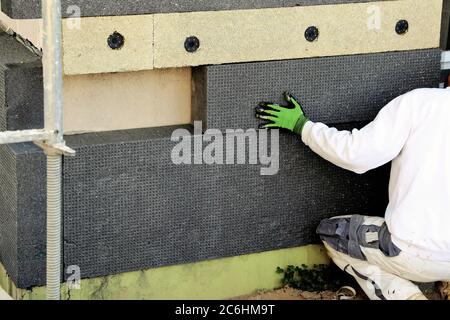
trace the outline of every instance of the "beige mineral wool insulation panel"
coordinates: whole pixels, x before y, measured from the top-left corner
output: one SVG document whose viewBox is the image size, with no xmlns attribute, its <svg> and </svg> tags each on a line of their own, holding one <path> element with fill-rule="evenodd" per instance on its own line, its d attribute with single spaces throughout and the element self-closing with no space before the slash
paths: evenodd
<svg viewBox="0 0 450 320">
<path fill-rule="evenodd" d="M 63 28 L 63 48 L 64 70 L 65 74 L 79 74 L 136 71 L 153 69 L 153 15 L 141 15 L 137 16 L 105 17 L 74 18 L 64 19 Z M 123 47 L 115 50 L 111 49 L 108 45 L 108 37 L 118 31 L 125 39 Z"/>
<path fill-rule="evenodd" d="M 362 3 L 267 9 L 179 13 L 174 13 L 119 17 L 100 17 L 82 18 L 78 21 L 67 18 L 63 25 L 64 31 L 64 69 L 66 74 L 77 74 L 115 72 L 120 72 L 211 64 L 288 59 L 395 51 L 438 47 L 440 31 L 442 7 L 442 0 L 399 0 Z M 107 45 L 107 38 L 116 31 L 123 35 L 125 42 L 121 49 L 113 50 Z M 186 38 L 195 35 L 200 41 L 200 47 L 195 53 L 187 53 L 184 45 Z M 304 32 L 310 26 L 318 26 L 320 33 L 318 40 L 313 42 L 305 41 Z M 396 22 L 403 19 L 409 20 L 409 31 L 403 35 L 398 35 L 395 31 Z M 72 28 L 78 24 L 80 28 Z"/>
<path fill-rule="evenodd" d="M 442 0 L 401 0 L 395 1 L 379 2 L 269 9 L 171 14 L 156 14 L 154 22 L 154 67 L 158 68 L 239 62 L 258 61 L 355 54 L 439 47 L 442 6 Z M 190 36 L 198 37 L 201 47 L 194 53 L 188 53 L 184 47 L 185 39 Z M 309 42 L 305 40 L 304 33 L 309 26 L 316 26 L 320 33 L 317 41 Z M 401 36 L 395 32 L 396 23 L 404 18 L 409 21 L 409 31 Z"/>
<path fill-rule="evenodd" d="M 10 18 L 2 12 L 0 10 L 0 25 L 3 25 L 3 29 L 7 30 L 8 29 L 12 30 L 24 38 L 28 40 L 36 47 L 40 49 L 42 45 L 41 20 L 36 19 L 32 19 L 16 20 Z"/>
<path fill-rule="evenodd" d="M 67 134 L 72 134 L 88 132 L 95 132 L 185 124 L 191 123 L 191 72 L 190 68 L 155 70 L 124 73 L 65 76 L 63 93 L 64 103 L 64 126 Z"/>
</svg>

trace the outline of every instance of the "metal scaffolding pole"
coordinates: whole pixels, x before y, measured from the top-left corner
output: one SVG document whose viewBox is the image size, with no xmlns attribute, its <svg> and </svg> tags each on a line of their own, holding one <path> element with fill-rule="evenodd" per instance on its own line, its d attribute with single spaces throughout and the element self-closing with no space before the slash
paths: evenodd
<svg viewBox="0 0 450 320">
<path fill-rule="evenodd" d="M 61 206 L 62 200 L 61 188 L 62 182 L 62 155 L 73 156 L 76 152 L 65 145 L 63 126 L 62 87 L 63 83 L 62 70 L 61 35 L 62 31 L 61 4 L 60 0 L 42 0 L 43 31 L 43 70 L 44 92 L 44 110 L 45 128 L 20 131 L 12 131 L 0 132 L 0 144 L 7 144 L 23 142 L 34 142 L 42 148 L 47 156 L 47 300 L 60 300 L 61 270 L 61 222 L 62 210 Z"/>
<path fill-rule="evenodd" d="M 63 143 L 62 110 L 62 73 L 61 40 L 62 25 L 61 18 L 61 5 L 60 0 L 43 0 L 42 5 L 43 29 L 43 68 L 44 90 L 44 110 L 45 130 L 53 133 L 46 144 L 53 145 Z M 47 267 L 46 271 L 47 287 L 47 300 L 60 300 L 61 271 L 61 192 L 62 188 L 61 181 L 62 155 L 57 152 L 48 152 L 51 150 L 46 150 L 47 158 Z"/>
<path fill-rule="evenodd" d="M 52 133 L 45 130 L 26 130 L 22 131 L 14 131 L 0 132 L 0 144 L 8 144 L 25 142 L 34 141 L 44 141 L 48 139 L 52 136 Z"/>
</svg>

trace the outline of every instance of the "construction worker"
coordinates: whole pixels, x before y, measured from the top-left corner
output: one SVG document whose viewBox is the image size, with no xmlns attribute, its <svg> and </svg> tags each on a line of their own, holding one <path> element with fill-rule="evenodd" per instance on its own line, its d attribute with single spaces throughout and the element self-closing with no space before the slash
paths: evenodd
<svg viewBox="0 0 450 320">
<path fill-rule="evenodd" d="M 354 277 L 370 299 L 395 300 L 421 300 L 426 298 L 414 282 L 450 281 L 450 89 L 417 89 L 395 99 L 381 110 L 375 120 L 360 130 L 339 131 L 322 123 L 314 123 L 306 117 L 298 100 L 289 93 L 285 94 L 286 106 L 270 103 L 261 103 L 256 109 L 257 117 L 266 121 L 260 128 L 277 128 L 286 129 L 301 136 L 302 141 L 321 157 L 342 168 L 361 174 L 392 161 L 389 192 L 390 200 L 384 218 L 357 215 L 337 217 L 322 221 L 317 230 L 332 260 L 342 269 Z"/>
</svg>

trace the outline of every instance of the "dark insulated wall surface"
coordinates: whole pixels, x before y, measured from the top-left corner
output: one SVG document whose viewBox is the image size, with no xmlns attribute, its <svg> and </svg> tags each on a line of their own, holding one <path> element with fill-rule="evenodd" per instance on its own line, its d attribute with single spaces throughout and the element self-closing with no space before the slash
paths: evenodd
<svg viewBox="0 0 450 320">
<path fill-rule="evenodd" d="M 360 176 L 338 168 L 317 157 L 293 135 L 282 133 L 280 137 L 280 161 L 278 175 L 261 176 L 261 165 L 174 165 L 170 155 L 176 143 L 171 141 L 172 127 L 81 135 L 68 137 L 66 142 L 78 152 L 75 158 L 65 158 L 63 171 L 64 177 L 64 266 L 79 265 L 83 278 L 265 251 L 303 245 L 318 241 L 314 231 L 321 219 L 335 215 L 354 214 L 383 215 L 386 208 L 389 168 L 385 167 Z M 385 102 L 409 89 L 438 86 L 440 50 L 417 51 L 353 57 L 353 63 L 346 57 L 339 57 L 332 61 L 318 59 L 229 65 L 200 68 L 195 78 L 195 101 L 205 101 L 196 108 L 206 110 L 208 125 L 213 128 L 255 128 L 259 122 L 254 118 L 254 107 L 259 100 L 279 99 L 283 90 L 290 89 L 301 98 L 310 116 L 341 128 L 352 128 L 372 119 L 376 112 Z M 17 285 L 24 288 L 45 284 L 45 157 L 32 143 L 0 148 L 0 259 Z M 184 135 L 188 136 L 192 128 L 187 125 Z M 385 63 L 381 68 L 374 61 Z M 327 73 L 322 64 L 331 68 Z"/>
<path fill-rule="evenodd" d="M 442 49 L 446 50 L 450 50 L 450 39 L 449 35 L 450 31 L 450 0 L 444 0 L 443 15 L 442 26 L 442 30 L 441 45 Z"/>
<path fill-rule="evenodd" d="M 413 89 L 424 87 L 438 87 L 439 82 L 441 51 L 436 49 L 372 54 L 252 63 L 207 66 L 194 68 L 193 75 L 193 120 L 202 120 L 208 128 L 248 128 L 255 127 L 255 115 L 254 108 L 263 100 L 282 104 L 282 92 L 289 90 L 299 98 L 308 117 L 314 121 L 329 123 L 341 123 L 374 119 L 380 109 L 393 99 Z"/>
<path fill-rule="evenodd" d="M 63 15 L 70 16 L 73 12 L 70 7 L 73 5 L 80 7 L 81 16 L 113 16 L 139 14 L 162 13 L 181 12 L 204 11 L 231 10 L 240 9 L 252 9 L 314 5 L 367 2 L 378 1 L 376 0 L 244 0 L 143 0 L 118 0 L 114 1 L 106 0 L 62 0 Z M 1 0 L 2 10 L 11 17 L 20 19 L 31 18 L 37 18 L 41 16 L 40 0 Z"/>
<path fill-rule="evenodd" d="M 0 261 L 5 267 L 9 275 L 18 287 L 25 288 L 38 284 L 43 285 L 45 281 L 46 237 L 45 233 L 46 227 L 46 182 L 45 178 L 46 168 L 45 157 L 39 148 L 31 144 L 17 144 L 8 146 L 0 146 Z"/>
<path fill-rule="evenodd" d="M 176 143 L 169 140 L 174 128 L 162 128 L 72 137 L 67 138 L 68 144 L 76 149 L 78 157 L 64 159 L 64 264 L 81 266 L 83 277 L 92 277 L 134 270 L 186 263 L 303 245 L 316 242 L 315 228 L 323 218 L 337 215 L 357 213 L 373 215 L 383 215 L 387 202 L 387 185 L 389 169 L 385 167 L 362 176 L 337 168 L 320 159 L 292 135 L 282 134 L 280 138 L 280 172 L 273 176 L 261 176 L 259 165 L 173 165 L 171 158 L 171 152 Z"/>
<path fill-rule="evenodd" d="M 0 32 L 0 131 L 13 130 L 35 129 L 43 127 L 43 93 L 42 74 L 41 59 L 16 40 L 16 39 L 6 33 Z"/>
<path fill-rule="evenodd" d="M 93 277 L 149 268 L 186 263 L 316 243 L 315 229 L 321 219 L 336 215 L 358 213 L 372 215 L 383 215 L 387 202 L 388 166 L 362 176 L 338 168 L 317 157 L 294 136 L 282 133 L 280 137 L 280 171 L 275 176 L 260 176 L 260 165 L 173 165 L 170 152 L 176 143 L 169 139 L 175 127 L 159 128 L 66 137 L 69 145 L 77 150 L 77 157 L 64 159 L 64 253 L 63 266 L 80 265 L 83 278 Z M 21 288 L 45 285 L 45 157 L 33 144 L 21 144 L 1 149 L 0 177 L 2 184 L 0 196 L 0 221 L 2 221 L 0 242 L 1 258 L 14 282 Z M 343 127 L 351 128 L 361 124 L 348 124 Z"/>
</svg>

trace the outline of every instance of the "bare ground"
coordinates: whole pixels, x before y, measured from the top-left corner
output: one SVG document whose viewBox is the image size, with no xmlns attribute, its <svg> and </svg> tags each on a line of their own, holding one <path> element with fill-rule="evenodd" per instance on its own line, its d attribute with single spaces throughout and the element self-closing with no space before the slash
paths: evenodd
<svg viewBox="0 0 450 320">
<path fill-rule="evenodd" d="M 272 291 L 261 291 L 251 295 L 239 297 L 234 300 L 267 300 L 271 301 L 284 300 L 291 300 L 295 301 L 302 300 L 338 300 L 336 292 L 329 291 L 319 292 L 310 292 L 302 291 L 287 287 Z M 425 293 L 429 300 L 441 300 L 439 293 L 433 291 L 429 291 Z M 363 292 L 359 291 L 356 297 L 352 300 L 368 300 L 367 296 Z"/>
</svg>

